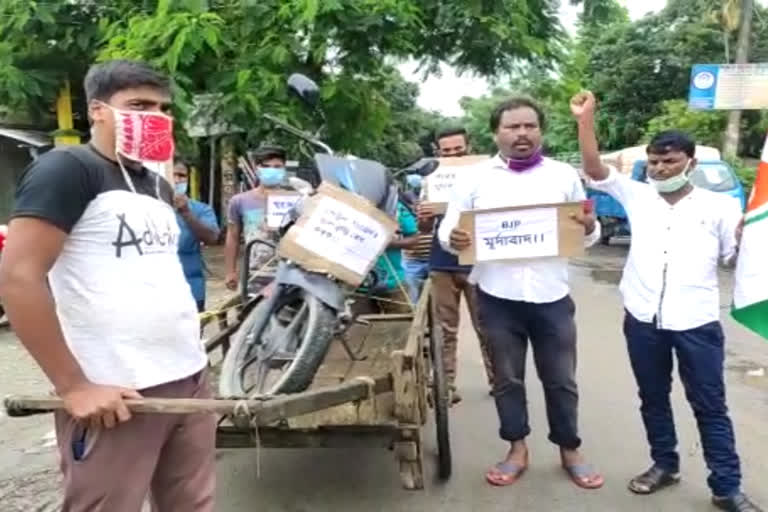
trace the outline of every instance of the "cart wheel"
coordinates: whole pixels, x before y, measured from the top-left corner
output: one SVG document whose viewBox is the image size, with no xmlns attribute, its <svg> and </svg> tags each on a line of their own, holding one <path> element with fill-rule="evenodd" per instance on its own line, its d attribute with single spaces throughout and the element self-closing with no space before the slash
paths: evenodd
<svg viewBox="0 0 768 512">
<path fill-rule="evenodd" d="M 432 398 L 435 415 L 436 433 L 438 448 L 438 474 L 440 479 L 445 480 L 451 476 L 452 470 L 452 460 L 449 427 L 449 389 L 442 356 L 442 350 L 443 344 L 442 337 L 436 335 L 431 302 L 428 311 L 428 316 L 432 374 Z"/>
</svg>

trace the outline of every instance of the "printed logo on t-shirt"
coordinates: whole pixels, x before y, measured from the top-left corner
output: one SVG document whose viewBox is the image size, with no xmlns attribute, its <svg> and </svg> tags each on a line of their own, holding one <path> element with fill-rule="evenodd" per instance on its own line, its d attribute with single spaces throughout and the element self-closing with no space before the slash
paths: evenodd
<svg viewBox="0 0 768 512">
<path fill-rule="evenodd" d="M 115 248 L 115 255 L 118 259 L 123 256 L 123 251 L 131 247 L 140 255 L 162 253 L 171 250 L 175 252 L 178 245 L 178 228 L 175 222 L 171 225 L 167 219 L 163 222 L 159 222 L 147 215 L 144 219 L 143 226 L 139 226 L 134 222 L 132 226 L 125 213 L 115 214 L 119 222 L 115 239 L 112 244 Z"/>
</svg>

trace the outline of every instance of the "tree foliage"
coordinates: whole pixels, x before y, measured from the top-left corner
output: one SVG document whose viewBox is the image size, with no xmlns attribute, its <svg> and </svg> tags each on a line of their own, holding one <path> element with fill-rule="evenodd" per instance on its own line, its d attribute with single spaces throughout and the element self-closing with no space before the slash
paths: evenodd
<svg viewBox="0 0 768 512">
<path fill-rule="evenodd" d="M 215 109 L 207 115 L 246 128 L 248 140 L 275 137 L 261 118 L 261 113 L 270 112 L 307 127 L 316 120 L 290 100 L 283 83 L 291 72 L 303 72 L 320 83 L 327 117 L 327 134 L 333 147 L 362 154 L 373 153 L 391 161 L 417 153 L 412 137 L 420 137 L 436 118 L 415 108 L 415 92 L 392 68 L 392 63 L 404 59 L 417 59 L 425 70 L 432 70 L 438 62 L 448 62 L 461 70 L 493 75 L 521 60 L 547 65 L 559 55 L 563 32 L 556 17 L 558 3 L 548 0 L 222 0 L 82 0 L 75 2 L 30 2 L 26 0 L 3 0 L 0 21 L 0 104 L 13 108 L 49 111 L 64 77 L 77 86 L 92 61 L 121 57 L 144 59 L 173 77 L 177 116 L 181 122 L 192 112 L 196 94 L 215 94 Z M 83 124 L 84 105 L 78 105 Z M 29 32 L 42 35 L 34 38 L 25 37 Z"/>
</svg>

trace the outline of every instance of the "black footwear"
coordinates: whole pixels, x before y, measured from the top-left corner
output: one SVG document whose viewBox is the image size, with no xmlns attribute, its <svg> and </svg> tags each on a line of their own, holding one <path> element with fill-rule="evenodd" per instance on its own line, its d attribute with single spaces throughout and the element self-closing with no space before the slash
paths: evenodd
<svg viewBox="0 0 768 512">
<path fill-rule="evenodd" d="M 642 474 L 637 476 L 630 481 L 628 486 L 629 490 L 636 494 L 646 495 L 654 493 L 663 488 L 679 483 L 681 479 L 680 474 L 668 471 L 657 466 L 653 466 L 647 471 Z"/>
<path fill-rule="evenodd" d="M 731 497 L 727 498 L 712 497 L 712 503 L 718 508 L 730 512 L 763 512 L 763 509 L 755 504 L 743 493 L 739 493 Z"/>
</svg>

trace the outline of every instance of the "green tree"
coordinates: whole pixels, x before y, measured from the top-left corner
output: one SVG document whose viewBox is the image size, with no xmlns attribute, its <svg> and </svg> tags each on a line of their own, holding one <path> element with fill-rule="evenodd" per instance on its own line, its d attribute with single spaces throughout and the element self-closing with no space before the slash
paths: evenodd
<svg viewBox="0 0 768 512">
<path fill-rule="evenodd" d="M 378 144 L 395 144 L 377 148 L 378 154 L 406 154 L 404 138 L 419 135 L 408 127 L 432 123 L 434 116 L 422 112 L 409 120 L 395 104 L 405 88 L 391 72 L 391 61 L 410 58 L 420 61 L 424 70 L 431 70 L 439 62 L 447 62 L 462 70 L 488 75 L 499 74 L 521 60 L 545 66 L 559 57 L 563 32 L 557 19 L 557 3 L 549 0 L 214 0 L 82 0 L 75 2 L 29 2 L 25 0 L 3 0 L 0 15 L 0 106 L 47 112 L 64 77 L 79 85 L 88 65 L 96 59 L 123 57 L 144 59 L 173 76 L 177 115 L 184 122 L 197 94 L 215 94 L 214 117 L 248 128 L 248 139 L 270 136 L 270 128 L 261 121 L 261 113 L 271 112 L 304 126 L 312 126 L 316 119 L 290 101 L 283 83 L 290 72 L 303 72 L 320 83 L 327 116 L 327 135 L 334 147 L 359 153 L 374 151 Z M 83 104 L 79 105 L 81 129 L 85 127 Z M 43 35 L 34 39 L 26 36 L 31 33 Z"/>
<path fill-rule="evenodd" d="M 666 8 L 660 12 L 632 23 L 611 26 L 599 37 L 589 53 L 589 74 L 587 82 L 598 95 L 601 102 L 600 130 L 607 147 L 616 149 L 634 144 L 642 137 L 649 120 L 662 113 L 663 101 L 687 98 L 691 64 L 707 62 L 722 62 L 725 52 L 722 29 L 719 19 L 713 15 L 713 2 L 709 0 L 670 0 Z M 765 40 L 768 36 L 768 25 L 758 22 L 753 33 L 754 50 L 753 61 L 767 60 L 768 56 Z M 766 13 L 766 9 L 758 9 L 758 19 Z"/>
<path fill-rule="evenodd" d="M 665 100 L 661 106 L 661 113 L 649 121 L 642 140 L 647 143 L 653 135 L 661 131 L 672 129 L 678 129 L 686 132 L 693 136 L 698 144 L 720 147 L 722 143 L 723 133 L 726 123 L 727 115 L 722 111 L 700 111 L 690 110 L 686 100 Z"/>
</svg>

